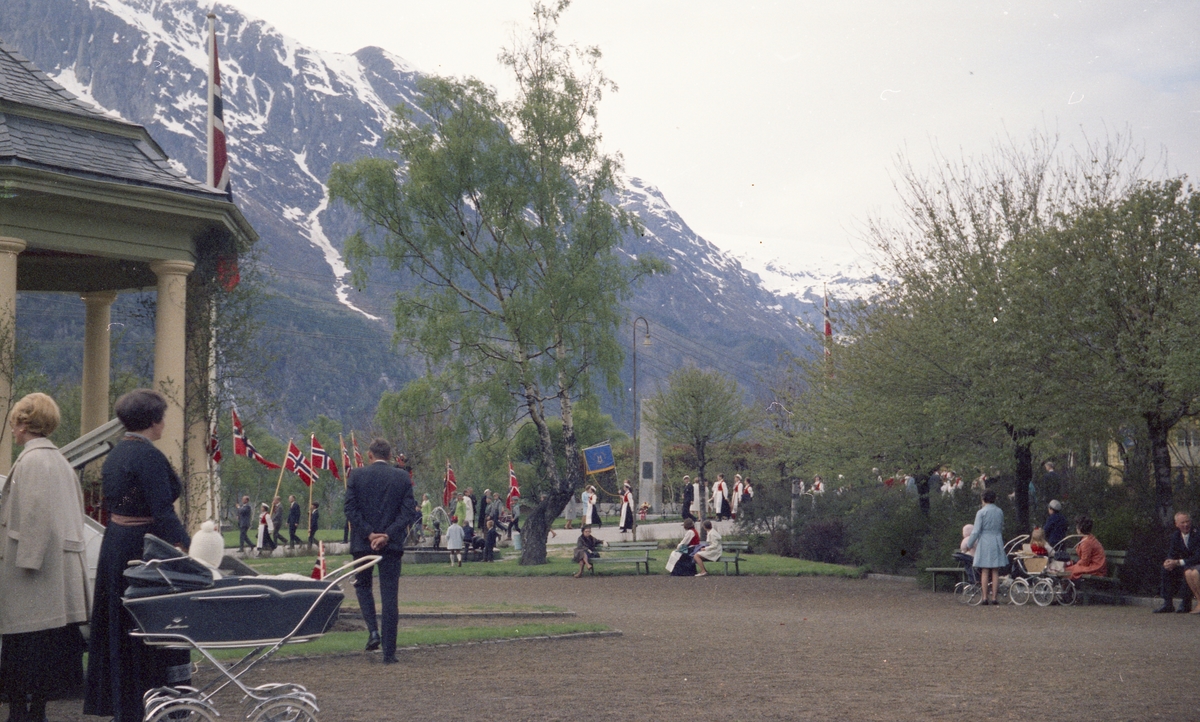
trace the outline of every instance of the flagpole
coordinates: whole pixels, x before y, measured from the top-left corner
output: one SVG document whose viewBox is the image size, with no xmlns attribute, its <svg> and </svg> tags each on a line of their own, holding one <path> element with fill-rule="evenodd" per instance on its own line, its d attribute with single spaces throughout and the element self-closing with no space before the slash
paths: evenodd
<svg viewBox="0 0 1200 722">
<path fill-rule="evenodd" d="M 272 511 L 275 497 L 278 497 L 280 492 L 283 475 L 286 470 L 287 455 L 293 443 L 293 439 L 289 438 L 288 446 L 285 450 L 285 459 L 283 464 L 281 465 L 280 472 L 275 492 L 271 499 Z"/>
</svg>

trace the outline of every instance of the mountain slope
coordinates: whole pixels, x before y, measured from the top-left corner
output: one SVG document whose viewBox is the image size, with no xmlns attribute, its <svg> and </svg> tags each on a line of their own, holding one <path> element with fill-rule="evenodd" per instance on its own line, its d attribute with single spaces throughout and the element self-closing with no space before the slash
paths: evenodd
<svg viewBox="0 0 1200 722">
<path fill-rule="evenodd" d="M 261 236 L 261 257 L 269 269 L 273 297 L 265 306 L 270 342 L 284 352 L 273 376 L 284 408 L 273 424 L 281 433 L 321 413 L 362 427 L 381 391 L 402 384 L 421 367 L 391 345 L 390 294 L 407 282 L 400 273 L 377 273 L 363 293 L 348 287 L 340 247 L 356 221 L 343 209 L 330 207 L 325 181 L 334 163 L 381 152 L 391 107 L 414 102 L 418 72 L 402 59 L 376 47 L 349 55 L 317 51 L 284 36 L 267 24 L 218 3 L 222 82 L 235 199 Z M 7 0 L 0 8 L 0 35 L 72 92 L 148 129 L 176 163 L 194 177 L 204 177 L 205 9 L 193 0 Z M 648 318 L 655 346 L 639 354 L 639 382 L 650 388 L 683 362 L 724 370 L 752 389 L 783 352 L 803 352 L 805 336 L 795 317 L 813 312 L 779 298 L 742 264 L 692 232 L 656 189 L 633 177 L 619 202 L 642 217 L 646 232 L 628 240 L 626 254 L 652 253 L 673 265 L 673 274 L 648 280 L 628 304 L 629 315 Z M 628 418 L 619 399 L 609 399 L 605 406 L 620 418 Z"/>
</svg>

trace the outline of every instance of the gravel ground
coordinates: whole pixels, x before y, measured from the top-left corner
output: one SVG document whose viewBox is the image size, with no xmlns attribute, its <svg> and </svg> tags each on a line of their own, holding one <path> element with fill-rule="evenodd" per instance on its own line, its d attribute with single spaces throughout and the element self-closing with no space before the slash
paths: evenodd
<svg viewBox="0 0 1200 722">
<path fill-rule="evenodd" d="M 1145 719 L 1200 720 L 1200 619 L 1195 615 L 1153 615 L 1145 607 L 965 607 L 948 595 L 897 582 L 822 578 L 744 577 L 674 578 L 660 575 L 582 578 L 403 578 L 401 600 L 551 604 L 577 611 L 579 620 L 603 622 L 624 633 L 619 637 L 557 641 L 534 641 L 401 652 L 399 665 L 383 666 L 377 654 L 313 661 L 267 662 L 254 681 L 300 682 L 318 695 L 322 720 L 346 722 L 411 719 L 593 720 L 704 718 L 714 720 L 818 719 L 873 720 L 991 719 L 1138 720 Z M 53 704 L 50 720 L 81 720 L 78 703 Z M 232 705 L 222 708 L 224 718 L 241 718 Z"/>
</svg>

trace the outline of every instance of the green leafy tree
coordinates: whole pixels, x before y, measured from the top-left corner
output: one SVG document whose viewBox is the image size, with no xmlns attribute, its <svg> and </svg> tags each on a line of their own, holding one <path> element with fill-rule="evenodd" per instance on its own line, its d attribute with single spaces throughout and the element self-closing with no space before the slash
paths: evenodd
<svg viewBox="0 0 1200 722">
<path fill-rule="evenodd" d="M 1153 477 L 1149 485 L 1159 523 L 1168 528 L 1174 513 L 1169 440 L 1171 430 L 1182 420 L 1195 414 L 1200 393 L 1200 349 L 1195 342 L 1195 331 L 1200 325 L 1200 196 L 1182 177 L 1162 181 L 1144 181 L 1115 199 L 1102 201 L 1080 210 L 1068 222 L 1031 245 L 1026 256 L 1031 271 L 1046 279 L 1038 308 L 1049 310 L 1048 329 L 1081 371 L 1073 377 L 1087 380 L 1071 390 L 1077 397 L 1085 394 L 1098 399 L 1117 421 L 1141 420 Z M 1070 303 L 1053 303 L 1051 298 L 1070 299 Z"/>
<path fill-rule="evenodd" d="M 743 403 L 741 391 L 736 381 L 716 372 L 708 372 L 692 367 L 686 367 L 672 373 L 668 380 L 667 388 L 658 392 L 650 399 L 644 412 L 646 421 L 654 430 L 658 438 L 668 443 L 686 444 L 693 449 L 700 483 L 706 482 L 706 469 L 710 461 L 710 445 L 731 441 L 750 428 L 752 421 L 750 413 Z"/>
<path fill-rule="evenodd" d="M 454 401 L 448 388 L 437 377 L 421 377 L 410 382 L 396 392 L 385 392 L 380 399 L 374 418 L 375 427 L 384 437 L 394 441 L 397 451 L 404 452 L 422 493 L 431 493 L 440 489 L 444 472 L 444 458 L 460 458 L 466 450 L 469 431 L 467 414 L 461 412 L 461 405 Z"/>
<path fill-rule="evenodd" d="M 478 409 L 476 438 L 493 438 L 524 417 L 536 427 L 548 494 L 526 519 L 522 564 L 544 564 L 549 524 L 583 482 L 574 417 L 574 403 L 592 393 L 596 378 L 615 388 L 623 355 L 614 335 L 621 318 L 620 304 L 637 278 L 663 266 L 647 258 L 624 264 L 615 252 L 637 221 L 610 201 L 618 189 L 619 159 L 600 152 L 596 104 L 612 84 L 598 71 L 599 50 L 560 45 L 554 32 L 566 2 L 534 6 L 532 33 L 499 56 L 515 80 L 516 98 L 503 102 L 481 81 L 428 78 L 420 81 L 419 115 L 401 108 L 385 142 L 394 155 L 335 166 L 330 181 L 331 195 L 359 213 L 367 227 L 347 240 L 346 250 L 361 285 L 376 258 L 415 276 L 416 288 L 396 295 L 397 336 L 418 351 Z M 556 415 L 563 423 L 564 472 L 556 461 L 549 420 Z"/>
</svg>

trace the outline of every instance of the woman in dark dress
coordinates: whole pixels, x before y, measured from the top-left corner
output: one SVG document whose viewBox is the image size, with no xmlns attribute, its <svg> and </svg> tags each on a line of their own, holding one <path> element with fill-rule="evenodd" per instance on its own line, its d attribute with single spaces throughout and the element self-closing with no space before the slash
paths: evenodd
<svg viewBox="0 0 1200 722">
<path fill-rule="evenodd" d="M 102 467 L 103 505 L 110 515 L 99 557 L 90 634 L 85 715 L 113 715 L 115 722 L 136 722 L 143 719 L 143 694 L 153 687 L 186 684 L 190 679 L 189 651 L 152 648 L 128 635 L 135 625 L 120 601 L 127 585 L 122 573 L 130 560 L 142 559 L 144 534 L 151 533 L 185 550 L 191 542 L 172 505 L 182 492 L 181 482 L 164 454 L 151 443 L 162 437 L 167 404 L 161 393 L 141 388 L 121 396 L 114 410 L 128 431 L 122 441 L 109 454 Z"/>
</svg>

